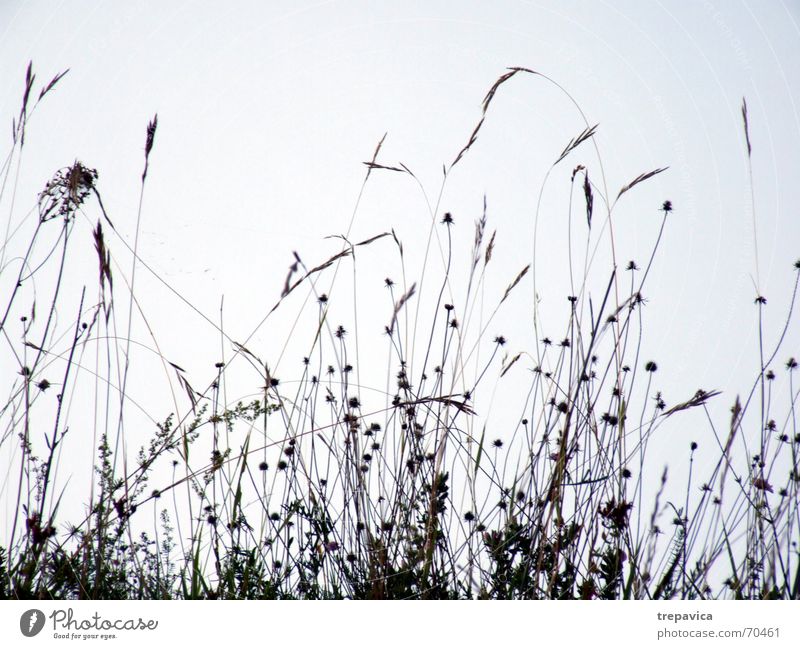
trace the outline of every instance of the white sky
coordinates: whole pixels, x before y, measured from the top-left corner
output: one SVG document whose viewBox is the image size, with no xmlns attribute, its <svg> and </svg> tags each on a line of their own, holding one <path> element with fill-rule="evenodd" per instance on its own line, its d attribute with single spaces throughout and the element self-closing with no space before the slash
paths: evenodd
<svg viewBox="0 0 800 649">
<path fill-rule="evenodd" d="M 382 134 L 389 132 L 379 160 L 390 165 L 405 162 L 435 198 L 443 163 L 450 163 L 475 126 L 484 94 L 507 66 L 525 66 L 544 73 L 569 90 L 594 125 L 611 194 L 642 172 L 667 165 L 671 169 L 626 195 L 614 213 L 622 262 L 634 257 L 641 266 L 658 230 L 660 203 L 669 198 L 675 206 L 649 284 L 643 357 L 657 359 L 665 391 L 674 403 L 702 387 L 724 389 L 717 410 L 724 415 L 737 392 L 747 392 L 757 371 L 754 277 L 768 300 L 766 338 L 771 342 L 782 327 L 793 281 L 792 264 L 800 255 L 800 115 L 800 5 L 796 1 L 542 2 L 63 2 L 0 2 L 0 123 L 9 123 L 18 110 L 26 64 L 31 59 L 42 83 L 66 67 L 71 70 L 31 121 L 12 223 L 16 226 L 52 173 L 77 158 L 100 171 L 99 188 L 116 227 L 132 242 L 147 121 L 157 112 L 159 123 L 144 202 L 140 254 L 194 305 L 215 320 L 224 293 L 226 329 L 234 339 L 245 339 L 278 297 L 294 249 L 311 266 L 336 250 L 336 244 L 321 237 L 346 232 L 368 160 Z M 498 92 L 476 145 L 454 171 L 441 205 L 457 217 L 457 244 L 466 256 L 485 192 L 491 228 L 498 228 L 497 293 L 531 259 L 533 214 L 542 178 L 560 151 L 585 126 L 571 104 L 542 79 L 517 76 Z M 219 336 L 142 272 L 137 292 L 165 353 L 204 385 L 213 375 L 214 354 L 196 350 L 219 349 Z M 418 189 L 405 177 L 387 172 L 373 174 L 353 226 L 354 240 L 394 227 L 409 248 L 421 249 L 430 220 Z M 564 310 L 563 246 L 547 244 L 562 235 L 568 173 L 580 162 L 599 178 L 594 151 L 586 145 L 558 169 L 545 192 L 540 228 L 540 297 Z M 531 349 L 530 314 L 531 283 L 514 309 L 503 314 L 502 330 L 514 349 Z M 747 96 L 753 153 L 759 268 L 755 265 L 750 195 L 740 105 Z M 284 344 L 278 329 L 264 328 L 247 345 L 268 359 Z M 385 248 L 364 254 L 379 280 L 390 272 Z M 800 328 L 790 329 L 786 349 L 800 356 Z M 75 284 L 94 280 L 95 261 L 88 253 L 90 274 L 75 269 Z M 112 254 L 130 268 L 122 246 L 111 241 Z"/>
</svg>

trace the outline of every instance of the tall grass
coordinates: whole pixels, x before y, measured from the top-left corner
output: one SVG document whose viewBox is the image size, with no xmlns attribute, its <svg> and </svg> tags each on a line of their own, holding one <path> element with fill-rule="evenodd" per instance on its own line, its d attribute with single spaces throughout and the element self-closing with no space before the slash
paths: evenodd
<svg viewBox="0 0 800 649">
<path fill-rule="evenodd" d="M 204 314 L 154 271 L 137 246 L 150 160 L 157 148 L 157 118 L 147 125 L 141 191 L 132 244 L 115 226 L 119 219 L 105 210 L 99 172 L 77 161 L 53 174 L 30 213 L 18 217 L 16 190 L 24 160 L 26 131 L 38 105 L 61 79 L 59 74 L 36 95 L 36 78 L 29 66 L 10 150 L 3 164 L 0 203 L 8 217 L 0 266 L 5 403 L 0 411 L 5 521 L 0 542 L 0 596 L 7 598 L 454 598 L 611 599 L 800 598 L 800 529 L 796 363 L 783 348 L 796 294 L 777 340 L 767 337 L 763 296 L 754 299 L 759 328 L 759 372 L 732 405 L 729 419 L 716 422 L 707 406 L 720 392 L 689 387 L 682 401 L 667 404 L 658 387 L 657 362 L 643 357 L 645 289 L 674 207 L 667 199 L 660 207 L 660 226 L 648 258 L 624 262 L 613 228 L 616 202 L 664 169 L 643 172 L 615 193 L 607 191 L 601 157 L 593 168 L 572 161 L 594 143 L 596 127 L 589 123 L 552 157 L 568 194 L 566 269 L 571 287 L 563 302 L 563 325 L 546 333 L 537 301 L 528 315 L 519 305 L 526 290 L 541 294 L 542 273 L 537 271 L 537 209 L 532 262 L 500 280 L 505 288 L 495 293 L 503 236 L 492 228 L 484 198 L 468 250 L 457 249 L 453 232 L 470 226 L 439 205 L 447 182 L 479 137 L 495 95 L 514 77 L 555 84 L 550 78 L 525 68 L 511 68 L 489 88 L 478 124 L 444 172 L 437 200 L 428 201 L 430 229 L 405 242 L 395 229 L 356 240 L 341 236 L 341 247 L 328 258 L 308 264 L 297 252 L 266 320 L 284 319 L 292 342 L 263 358 L 246 335 Z M 140 303 L 137 276 L 151 275 L 220 338 L 220 350 L 197 350 L 215 370 L 211 377 L 190 376 L 160 344 Z M 647 449 L 688 410 L 703 414 L 718 447 L 709 451 L 683 439 L 688 465 L 676 482 Z M 162 394 L 172 406 L 159 414 L 133 397 L 135 381 L 163 381 Z M 501 330 L 511 317 L 525 320 L 536 341 L 532 348 L 513 351 Z M 403 174 L 422 186 L 408 166 L 380 162 L 381 140 L 367 165 L 362 193 L 373 174 Z M 375 248 L 397 271 L 390 277 L 377 277 L 363 256 Z M 64 289 L 69 277 L 87 281 L 86 257 L 93 257 L 93 288 Z M 515 404 L 499 413 L 491 409 L 499 390 Z M 148 420 L 152 435 L 142 444 L 135 433 Z"/>
</svg>

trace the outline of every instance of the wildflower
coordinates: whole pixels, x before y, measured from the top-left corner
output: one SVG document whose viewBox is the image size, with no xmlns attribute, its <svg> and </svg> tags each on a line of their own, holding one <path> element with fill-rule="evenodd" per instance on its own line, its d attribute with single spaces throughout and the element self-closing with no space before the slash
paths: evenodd
<svg viewBox="0 0 800 649">
<path fill-rule="evenodd" d="M 450 212 L 446 212 L 442 220 L 442 223 L 448 225 L 448 226 L 454 223 L 454 221 L 451 213 Z"/>
<path fill-rule="evenodd" d="M 493 447 L 497 448 L 498 449 L 502 448 L 503 444 L 502 440 L 498 438 L 499 439 L 495 439 L 492 443 Z"/>
<path fill-rule="evenodd" d="M 650 373 L 657 371 L 658 367 L 656 363 L 653 361 L 648 361 L 645 365 L 645 370 L 648 372 L 652 372 Z"/>
<path fill-rule="evenodd" d="M 617 425 L 619 421 L 618 417 L 610 414 L 611 413 L 602 413 L 601 420 L 609 425 L 613 427 Z"/>
<path fill-rule="evenodd" d="M 666 213 L 671 212 L 673 208 L 672 206 L 672 202 L 669 200 L 665 200 L 662 206 L 662 211 Z"/>
<path fill-rule="evenodd" d="M 752 485 L 757 489 L 762 491 L 766 491 L 773 494 L 773 487 L 769 483 L 769 482 L 762 478 L 756 478 L 752 480 Z"/>
<path fill-rule="evenodd" d="M 263 461 L 259 463 L 259 470 L 263 471 L 267 471 L 268 470 L 268 466 L 267 462 Z"/>
</svg>

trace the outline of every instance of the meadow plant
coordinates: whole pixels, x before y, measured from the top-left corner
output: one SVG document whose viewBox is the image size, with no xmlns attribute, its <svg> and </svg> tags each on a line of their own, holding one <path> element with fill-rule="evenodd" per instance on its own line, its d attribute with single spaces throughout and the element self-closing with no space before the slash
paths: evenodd
<svg viewBox="0 0 800 649">
<path fill-rule="evenodd" d="M 132 244 L 103 202 L 102 174 L 79 160 L 56 172 L 42 190 L 31 213 L 18 217 L 16 191 L 30 119 L 64 74 L 38 89 L 30 66 L 9 152 L 3 164 L 0 203 L 8 217 L 0 264 L 5 402 L 0 412 L 4 513 L 0 544 L 0 598 L 142 598 L 609 599 L 800 598 L 800 528 L 796 362 L 783 348 L 795 299 L 776 341 L 765 332 L 765 297 L 754 296 L 759 329 L 759 373 L 735 400 L 726 421 L 715 421 L 707 405 L 721 393 L 695 386 L 670 404 L 659 389 L 657 361 L 641 354 L 647 282 L 664 234 L 681 210 L 669 200 L 646 208 L 661 220 L 648 258 L 624 260 L 613 228 L 616 203 L 665 168 L 640 173 L 615 194 L 606 191 L 601 157 L 595 166 L 574 162 L 579 152 L 595 146 L 596 126 L 589 123 L 553 156 L 552 167 L 566 180 L 569 294 L 562 297 L 562 326 L 545 331 L 537 299 L 529 313 L 518 305 L 532 284 L 535 298 L 543 290 L 535 256 L 494 291 L 504 234 L 492 229 L 488 197 L 477 208 L 474 223 L 440 205 L 444 187 L 477 142 L 493 101 L 512 79 L 554 84 L 547 76 L 526 68 L 510 68 L 488 89 L 477 126 L 443 172 L 438 200 L 430 202 L 429 229 L 407 243 L 396 228 L 342 243 L 331 257 L 309 264 L 296 252 L 267 320 L 286 319 L 293 344 L 264 358 L 245 335 L 207 317 L 168 283 L 139 252 L 141 199 Z M 209 376 L 190 376 L 159 343 L 140 304 L 136 275 L 150 274 L 220 337 L 222 353 L 208 349 Z M 683 437 L 688 465 L 679 483 L 648 454 L 649 444 L 689 411 L 703 414 L 718 447 L 708 450 Z M 162 412 L 131 397 L 135 365 L 156 358 L 172 408 Z M 366 167 L 362 193 L 374 173 L 406 176 L 422 187 L 409 166 L 381 162 L 382 139 Z M 533 332 L 531 348 L 514 350 L 501 327 L 513 316 Z M 395 275 L 378 278 L 361 259 L 376 246 L 396 267 Z M 146 127 L 141 196 L 157 146 L 156 117 Z M 514 407 L 491 411 L 498 389 L 516 400 Z M 473 230 L 468 250 L 455 248 L 457 228 Z M 153 432 L 142 444 L 135 434 L 144 420 Z M 363 285 L 384 298 L 383 304 L 361 296 Z M 412 266 L 408 250 L 421 253 L 422 267 Z M 743 104 L 744 127 L 750 152 L 749 125 Z M 74 276 L 81 293 L 64 288 Z"/>
</svg>

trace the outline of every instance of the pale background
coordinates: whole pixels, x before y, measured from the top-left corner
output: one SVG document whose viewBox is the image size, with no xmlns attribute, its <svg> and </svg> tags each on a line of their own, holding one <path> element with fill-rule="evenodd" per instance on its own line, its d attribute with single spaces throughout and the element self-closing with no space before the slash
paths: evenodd
<svg viewBox="0 0 800 649">
<path fill-rule="evenodd" d="M 736 394 L 748 392 L 758 370 L 755 295 L 767 296 L 765 339 L 773 342 L 783 326 L 793 283 L 792 265 L 800 255 L 800 116 L 800 5 L 794 0 L 767 2 L 345 2 L 4 2 L 0 4 L 0 123 L 8 126 L 18 110 L 26 65 L 31 58 L 41 83 L 67 67 L 71 70 L 32 118 L 13 211 L 0 215 L 3 229 L 17 230 L 51 173 L 78 158 L 101 173 L 98 186 L 118 231 L 133 242 L 146 124 L 157 111 L 159 123 L 142 214 L 140 254 L 171 286 L 211 319 L 218 322 L 223 294 L 225 328 L 234 339 L 246 340 L 278 297 L 294 250 L 311 266 L 336 251 L 339 244 L 323 237 L 347 232 L 367 161 L 384 132 L 389 132 L 379 159 L 390 166 L 402 161 L 415 171 L 430 197 L 438 193 L 442 163 L 450 163 L 475 126 L 486 91 L 507 66 L 525 66 L 549 75 L 572 94 L 594 125 L 611 195 L 641 172 L 668 165 L 670 169 L 622 199 L 615 214 L 622 261 L 634 257 L 641 267 L 658 231 L 660 203 L 669 198 L 674 207 L 649 284 L 643 357 L 659 361 L 659 385 L 673 404 L 700 388 L 724 390 L 714 407 L 723 420 Z M 454 171 L 441 205 L 456 216 L 458 249 L 467 254 L 484 193 L 488 197 L 490 229 L 498 228 L 497 295 L 532 255 L 532 215 L 544 174 L 567 142 L 585 127 L 570 101 L 543 80 L 519 75 L 499 91 L 476 145 Z M 215 331 L 141 270 L 136 291 L 165 355 L 202 386 L 213 379 L 215 356 L 231 355 Z M 410 249 L 419 251 L 431 220 L 419 190 L 407 177 L 387 172 L 373 174 L 352 227 L 353 240 L 394 228 Z M 558 244 L 569 172 L 579 162 L 596 169 L 595 153 L 588 145 L 557 170 L 544 197 L 537 268 L 541 304 L 564 305 L 563 247 Z M 497 327 L 515 349 L 533 349 L 530 322 L 532 287 L 528 281 Z M 264 358 L 278 359 L 291 319 L 260 328 L 247 344 Z M 744 96 L 749 105 L 759 262 L 754 253 L 752 206 L 740 106 Z M 385 247 L 364 254 L 377 282 L 393 271 Z M 87 265 L 70 268 L 73 287 L 95 281 L 96 265 L 87 235 Z M 130 395 L 143 404 L 160 389 L 132 370 Z M 684 462 L 689 438 L 708 443 L 708 430 L 698 425 L 675 445 L 675 457 Z M 108 239 L 121 277 L 131 266 L 123 246 Z M 800 356 L 800 327 L 789 329 L 786 350 Z M 9 242 L 6 259 L 20 254 L 24 236 Z M 378 321 L 386 321 L 391 310 L 383 292 Z M 294 372 L 300 365 L 291 357 L 276 371 Z M 18 371 L 3 353 L 3 373 Z M 165 411 L 153 406 L 148 416 L 162 421 Z M 688 428 L 704 420 L 688 417 Z M 554 339 L 562 322 L 554 318 Z"/>
</svg>

